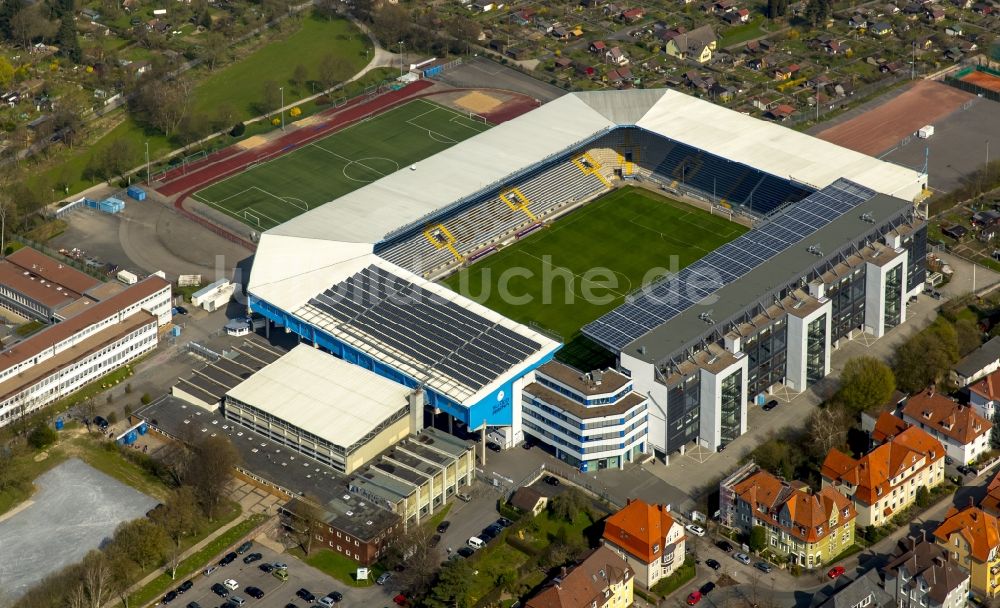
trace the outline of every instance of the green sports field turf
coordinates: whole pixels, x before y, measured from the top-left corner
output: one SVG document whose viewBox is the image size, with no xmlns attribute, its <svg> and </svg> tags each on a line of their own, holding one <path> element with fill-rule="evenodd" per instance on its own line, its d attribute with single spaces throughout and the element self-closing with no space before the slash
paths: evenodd
<svg viewBox="0 0 1000 608">
<path fill-rule="evenodd" d="M 483 121 L 425 100 L 418 99 L 300 147 L 289 153 L 261 163 L 198 191 L 193 198 L 225 212 L 255 228 L 266 230 L 408 165 L 428 157 L 489 128 Z"/>
<path fill-rule="evenodd" d="M 608 194 L 528 237 L 445 279 L 445 284 L 516 321 L 536 325 L 559 334 L 567 344 L 559 358 L 583 366 L 600 349 L 578 334 L 581 327 L 622 303 L 625 296 L 667 269 L 680 269 L 748 230 L 722 217 L 635 187 L 624 187 Z"/>
</svg>

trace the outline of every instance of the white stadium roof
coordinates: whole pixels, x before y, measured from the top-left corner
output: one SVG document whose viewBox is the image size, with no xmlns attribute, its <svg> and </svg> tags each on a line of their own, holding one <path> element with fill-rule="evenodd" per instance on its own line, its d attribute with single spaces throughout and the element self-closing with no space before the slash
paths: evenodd
<svg viewBox="0 0 1000 608">
<path fill-rule="evenodd" d="M 293 426 L 305 429 L 323 439 L 343 447 L 351 446 L 400 410 L 407 407 L 410 389 L 358 366 L 343 361 L 307 345 L 299 345 L 276 361 L 268 365 L 228 392 L 230 397 L 274 416 Z"/>
</svg>

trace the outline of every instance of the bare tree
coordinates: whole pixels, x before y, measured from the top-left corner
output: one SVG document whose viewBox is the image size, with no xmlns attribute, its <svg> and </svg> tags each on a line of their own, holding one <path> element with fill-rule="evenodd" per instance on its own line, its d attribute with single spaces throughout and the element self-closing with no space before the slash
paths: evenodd
<svg viewBox="0 0 1000 608">
<path fill-rule="evenodd" d="M 406 568 L 396 576 L 396 583 L 403 588 L 411 589 L 415 595 L 421 595 L 430 588 L 436 576 L 441 564 L 441 549 L 432 546 L 433 531 L 428 525 L 412 525 L 403 533 L 402 528 L 391 544 L 386 560 L 390 565 L 405 564 Z"/>
<path fill-rule="evenodd" d="M 193 456 L 186 472 L 186 481 L 192 488 L 206 516 L 211 519 L 219 516 L 221 507 L 228 491 L 228 485 L 232 478 L 235 468 L 241 461 L 239 453 L 229 440 L 221 436 L 207 438 L 193 446 Z"/>
<path fill-rule="evenodd" d="M 89 603 L 83 583 L 76 583 L 68 592 L 67 597 L 69 608 L 89 608 Z"/>
<path fill-rule="evenodd" d="M 102 551 L 93 550 L 84 558 L 82 566 L 82 584 L 88 603 L 86 608 L 100 608 L 111 594 L 113 579 L 112 569 L 106 555 Z"/>
<path fill-rule="evenodd" d="M 136 564 L 114 544 L 109 549 L 109 557 L 112 575 L 112 589 L 125 608 L 129 608 L 129 597 L 131 593 L 131 588 L 138 580 L 141 571 Z"/>
<path fill-rule="evenodd" d="M 5 255 L 5 238 L 6 222 L 8 214 L 13 212 L 14 208 L 13 202 L 4 194 L 0 192 L 0 256 Z"/>
<path fill-rule="evenodd" d="M 293 531 L 293 535 L 303 552 L 307 555 L 311 553 L 313 541 L 316 535 L 316 531 L 320 528 L 324 520 L 324 514 L 315 498 L 307 495 L 296 499 L 292 502 L 288 510 L 292 515 L 292 521 L 288 522 Z"/>
<path fill-rule="evenodd" d="M 832 449 L 841 447 L 846 440 L 848 424 L 848 416 L 841 406 L 834 404 L 829 405 L 816 411 L 811 417 L 807 429 L 811 448 L 819 458 L 823 458 Z"/>
<path fill-rule="evenodd" d="M 164 505 L 151 515 L 151 519 L 161 527 L 172 542 L 168 554 L 168 566 L 172 580 L 176 575 L 176 571 L 182 552 L 182 544 L 184 539 L 196 533 L 200 521 L 197 502 L 193 491 L 189 486 L 184 486 L 173 492 Z"/>
<path fill-rule="evenodd" d="M 209 70 L 215 70 L 216 64 L 225 59 L 229 52 L 229 42 L 223 34 L 217 32 L 213 32 L 207 34 L 204 38 L 199 53 L 200 57 L 209 64 Z"/>
</svg>

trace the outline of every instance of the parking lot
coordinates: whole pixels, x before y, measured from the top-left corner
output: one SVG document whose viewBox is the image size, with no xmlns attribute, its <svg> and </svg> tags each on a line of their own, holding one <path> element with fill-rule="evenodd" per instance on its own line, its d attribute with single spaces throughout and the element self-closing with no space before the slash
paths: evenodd
<svg viewBox="0 0 1000 608">
<path fill-rule="evenodd" d="M 392 589 L 390 585 L 383 587 L 374 585 L 362 588 L 349 587 L 321 572 L 286 554 L 280 554 L 256 542 L 251 549 L 227 566 L 220 566 L 208 575 L 200 573 L 191 578 L 193 587 L 169 603 L 170 607 L 181 608 L 193 602 L 202 608 L 215 608 L 226 604 L 227 598 L 221 597 L 211 590 L 212 585 L 233 578 L 239 585 L 236 591 L 229 591 L 229 598 L 237 596 L 245 601 L 244 608 L 282 608 L 291 605 L 301 608 L 313 606 L 295 595 L 301 587 L 314 594 L 317 600 L 334 591 L 344 594 L 340 606 L 358 606 L 380 602 L 384 605 L 390 605 Z M 279 562 L 288 564 L 288 579 L 284 581 L 260 569 L 261 564 Z M 261 599 L 253 599 L 245 590 L 249 586 L 257 587 L 265 593 Z M 262 560 L 249 564 L 243 563 L 243 558 L 252 553 L 262 553 Z M 177 586 L 181 585 L 185 581 L 177 580 Z"/>
</svg>

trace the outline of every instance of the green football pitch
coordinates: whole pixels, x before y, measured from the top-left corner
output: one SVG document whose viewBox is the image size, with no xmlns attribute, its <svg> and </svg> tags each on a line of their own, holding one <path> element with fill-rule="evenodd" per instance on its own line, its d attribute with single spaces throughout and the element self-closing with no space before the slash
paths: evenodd
<svg viewBox="0 0 1000 608">
<path fill-rule="evenodd" d="M 489 128 L 482 118 L 474 118 L 421 98 L 348 127 L 283 155 L 252 165 L 243 171 L 194 193 L 195 199 L 222 211 L 257 229 L 266 230 L 409 165 L 432 155 Z"/>
<path fill-rule="evenodd" d="M 678 270 L 745 232 L 746 228 L 725 218 L 635 187 L 624 187 L 605 195 L 524 239 L 445 279 L 447 286 L 518 322 L 536 325 L 560 335 L 567 346 L 560 354 L 560 359 L 582 366 L 606 354 L 579 334 L 581 327 L 622 303 L 626 295 L 668 270 Z"/>
</svg>

